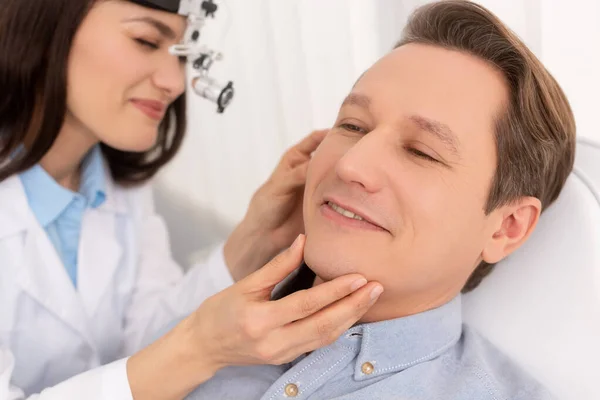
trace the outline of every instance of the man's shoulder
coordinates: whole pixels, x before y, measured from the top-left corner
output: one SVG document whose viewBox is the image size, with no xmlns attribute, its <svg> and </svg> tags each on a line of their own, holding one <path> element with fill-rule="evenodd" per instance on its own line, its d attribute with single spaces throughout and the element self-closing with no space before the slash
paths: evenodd
<svg viewBox="0 0 600 400">
<path fill-rule="evenodd" d="M 478 387 L 482 393 L 489 393 L 492 399 L 523 400 L 552 400 L 556 399 L 546 388 L 503 352 L 488 340 L 466 325 L 463 330 L 463 334 L 458 345 L 450 356 L 456 363 L 458 373 Z"/>
</svg>

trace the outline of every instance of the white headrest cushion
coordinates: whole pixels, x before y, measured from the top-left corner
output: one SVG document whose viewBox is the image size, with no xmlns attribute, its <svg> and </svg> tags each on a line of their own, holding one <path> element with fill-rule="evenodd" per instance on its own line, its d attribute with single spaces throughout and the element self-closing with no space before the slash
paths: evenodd
<svg viewBox="0 0 600 400">
<path fill-rule="evenodd" d="M 600 399 L 600 168 L 600 146 L 590 142 L 578 141 L 575 168 L 558 199 L 542 216 L 536 229 L 524 246 L 498 265 L 474 292 L 466 295 L 464 301 L 465 320 L 508 354 L 557 395 L 561 399 L 585 400 Z"/>
</svg>

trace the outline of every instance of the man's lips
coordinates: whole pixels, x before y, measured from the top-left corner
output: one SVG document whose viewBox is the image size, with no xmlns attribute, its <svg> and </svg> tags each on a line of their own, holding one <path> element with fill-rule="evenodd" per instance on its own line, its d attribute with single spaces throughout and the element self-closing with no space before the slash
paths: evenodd
<svg viewBox="0 0 600 400">
<path fill-rule="evenodd" d="M 321 207 L 324 214 L 331 219 L 333 219 L 338 222 L 344 222 L 344 224 L 352 226 L 365 228 L 370 227 L 380 230 L 388 231 L 379 221 L 368 212 L 356 206 L 351 205 L 347 202 L 331 197 L 326 197 L 324 202 Z"/>
</svg>

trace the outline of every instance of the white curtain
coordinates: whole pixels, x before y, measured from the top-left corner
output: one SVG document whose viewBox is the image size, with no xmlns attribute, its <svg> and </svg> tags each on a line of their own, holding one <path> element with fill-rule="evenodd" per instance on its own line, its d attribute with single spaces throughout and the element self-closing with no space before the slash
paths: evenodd
<svg viewBox="0 0 600 400">
<path fill-rule="evenodd" d="M 208 22 L 202 40 L 223 52 L 225 59 L 213 67 L 215 77 L 234 80 L 236 98 L 223 115 L 216 114 L 214 105 L 193 95 L 189 95 L 189 124 L 188 135 L 181 152 L 173 163 L 159 176 L 156 196 L 159 210 L 167 218 L 176 258 L 185 265 L 193 252 L 210 246 L 226 236 L 234 224 L 242 218 L 252 193 L 269 175 L 283 151 L 315 128 L 329 127 L 335 119 L 340 102 L 363 71 L 390 48 L 399 37 L 406 19 L 413 9 L 426 1 L 406 0 L 222 0 L 216 18 Z M 599 104 L 596 98 L 600 88 L 600 2 L 585 0 L 480 0 L 523 38 L 559 81 L 569 97 L 577 119 L 579 135 L 600 140 L 600 130 L 596 124 Z"/>
</svg>

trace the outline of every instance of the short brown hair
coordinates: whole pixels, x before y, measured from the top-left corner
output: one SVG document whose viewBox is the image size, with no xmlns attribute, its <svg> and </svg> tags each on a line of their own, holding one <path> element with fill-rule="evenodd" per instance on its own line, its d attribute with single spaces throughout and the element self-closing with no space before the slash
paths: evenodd
<svg viewBox="0 0 600 400">
<path fill-rule="evenodd" d="M 543 211 L 555 201 L 574 165 L 576 128 L 573 115 L 567 99 L 557 82 L 521 40 L 494 15 L 484 7 L 469 1 L 447 0 L 422 6 L 413 13 L 396 48 L 409 43 L 426 44 L 459 51 L 475 56 L 489 63 L 503 74 L 509 89 L 509 102 L 496 122 L 495 137 L 497 152 L 497 165 L 484 212 L 488 213 L 501 206 L 506 205 L 524 196 L 530 196 L 540 199 Z M 483 262 L 474 271 L 464 286 L 463 293 L 473 290 L 492 269 L 493 265 Z"/>
<path fill-rule="evenodd" d="M 67 65 L 74 36 L 81 23 L 96 0 L 3 0 L 0 15 L 0 181 L 29 168 L 37 163 L 52 146 L 63 124 L 67 109 Z M 177 153 L 185 134 L 186 110 L 184 93 L 171 104 L 161 125 L 157 142 L 150 151 L 138 153 L 121 151 L 102 144 L 102 151 L 108 163 L 114 180 L 121 184 L 130 184 L 143 182 L 151 177 Z"/>
</svg>

